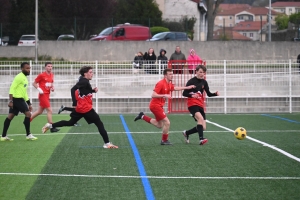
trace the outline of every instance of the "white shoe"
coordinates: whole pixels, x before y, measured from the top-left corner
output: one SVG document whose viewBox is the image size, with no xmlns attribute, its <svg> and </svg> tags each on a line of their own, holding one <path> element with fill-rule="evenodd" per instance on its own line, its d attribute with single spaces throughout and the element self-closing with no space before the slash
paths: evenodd
<svg viewBox="0 0 300 200">
<path fill-rule="evenodd" d="M 44 127 L 42 129 L 42 133 L 46 133 L 52 126 L 52 124 L 48 123 L 46 123 Z"/>
<path fill-rule="evenodd" d="M 118 146 L 114 145 L 113 144 L 109 142 L 109 143 L 104 144 L 103 147 L 104 148 L 118 148 Z"/>
<path fill-rule="evenodd" d="M 7 137 L 1 137 L 0 141 L 13 141 L 15 139 L 12 139 L 6 136 Z"/>
<path fill-rule="evenodd" d="M 185 139 L 185 142 L 188 143 L 189 143 L 189 136 L 186 135 L 186 131 L 185 129 L 182 133 Z"/>
<path fill-rule="evenodd" d="M 26 139 L 29 140 L 33 141 L 38 139 L 39 138 L 35 137 L 31 134 L 30 133 L 27 137 L 26 135 Z"/>
</svg>

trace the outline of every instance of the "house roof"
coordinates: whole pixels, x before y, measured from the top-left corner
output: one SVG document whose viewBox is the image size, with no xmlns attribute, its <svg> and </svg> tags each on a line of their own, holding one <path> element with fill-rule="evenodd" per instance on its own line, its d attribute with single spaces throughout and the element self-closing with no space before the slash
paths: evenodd
<svg viewBox="0 0 300 200">
<path fill-rule="evenodd" d="M 272 7 L 300 7 L 300 2 L 276 2 L 272 4 Z"/>
<path fill-rule="evenodd" d="M 259 21 L 243 21 L 241 22 L 240 22 L 233 27 L 233 30 L 236 31 L 259 31 L 261 28 L 261 22 Z M 266 21 L 262 21 L 262 26 L 263 26 L 268 23 Z"/>
<path fill-rule="evenodd" d="M 219 6 L 219 10 L 224 10 L 222 11 L 235 9 L 237 8 L 240 8 L 245 9 L 251 7 L 249 4 L 220 4 Z"/>
<path fill-rule="evenodd" d="M 225 35 L 229 38 L 227 39 L 234 40 L 249 41 L 253 41 L 251 39 L 235 31 L 233 31 L 232 27 L 226 27 L 225 30 Z M 223 34 L 224 30 L 222 27 L 221 29 L 217 29 L 219 30 L 214 31 L 214 34 L 213 39 L 216 40 L 220 40 L 220 38 Z"/>
<path fill-rule="evenodd" d="M 268 14 L 269 10 L 268 8 L 262 7 L 251 7 L 251 6 L 247 8 L 236 8 L 229 10 L 223 10 L 218 11 L 217 16 L 232 15 L 234 15 L 242 12 L 245 11 L 255 15 L 264 15 Z M 271 14 L 273 15 L 277 15 L 281 13 L 271 10 Z"/>
</svg>

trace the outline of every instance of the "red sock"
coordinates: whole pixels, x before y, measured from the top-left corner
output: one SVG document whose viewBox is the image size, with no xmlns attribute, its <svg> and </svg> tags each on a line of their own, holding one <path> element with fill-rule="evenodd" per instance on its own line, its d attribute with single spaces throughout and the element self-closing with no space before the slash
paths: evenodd
<svg viewBox="0 0 300 200">
<path fill-rule="evenodd" d="M 30 122 L 34 119 L 30 118 Z"/>
<path fill-rule="evenodd" d="M 150 123 L 151 118 L 145 115 L 144 115 L 142 119 L 147 122 Z"/>
<path fill-rule="evenodd" d="M 170 134 L 162 134 L 162 141 L 167 141 L 168 139 L 168 135 Z"/>
</svg>

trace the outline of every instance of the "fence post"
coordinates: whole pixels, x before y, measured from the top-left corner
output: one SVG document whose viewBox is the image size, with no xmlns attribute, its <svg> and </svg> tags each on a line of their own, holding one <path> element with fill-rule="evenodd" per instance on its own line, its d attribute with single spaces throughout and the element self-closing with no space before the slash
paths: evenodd
<svg viewBox="0 0 300 200">
<path fill-rule="evenodd" d="M 32 60 L 30 60 L 30 66 L 32 67 L 31 70 L 30 74 L 29 75 L 29 84 L 28 85 L 30 93 L 29 98 L 31 101 L 32 102 L 33 102 L 32 97 L 32 73 L 33 69 L 32 64 Z"/>
<path fill-rule="evenodd" d="M 96 69 L 95 68 L 96 78 L 96 86 L 98 89 L 98 62 L 96 59 L 95 63 L 95 67 Z M 96 94 L 96 111 L 98 114 L 98 91 Z"/>
<path fill-rule="evenodd" d="M 226 95 L 227 97 L 226 92 L 227 88 L 226 87 L 226 60 L 224 60 L 224 114 L 227 114 L 227 104 Z"/>
<path fill-rule="evenodd" d="M 291 62 L 291 59 L 289 59 L 289 112 L 292 113 L 292 75 L 291 64 L 292 66 Z"/>
</svg>

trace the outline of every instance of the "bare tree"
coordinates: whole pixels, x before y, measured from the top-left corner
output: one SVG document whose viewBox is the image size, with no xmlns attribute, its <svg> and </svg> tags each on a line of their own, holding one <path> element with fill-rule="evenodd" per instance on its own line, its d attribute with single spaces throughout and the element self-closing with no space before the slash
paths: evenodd
<svg viewBox="0 0 300 200">
<path fill-rule="evenodd" d="M 224 0 L 206 0 L 207 4 L 207 16 L 208 26 L 207 41 L 211 41 L 213 40 L 214 22 L 219 6 Z"/>
</svg>

